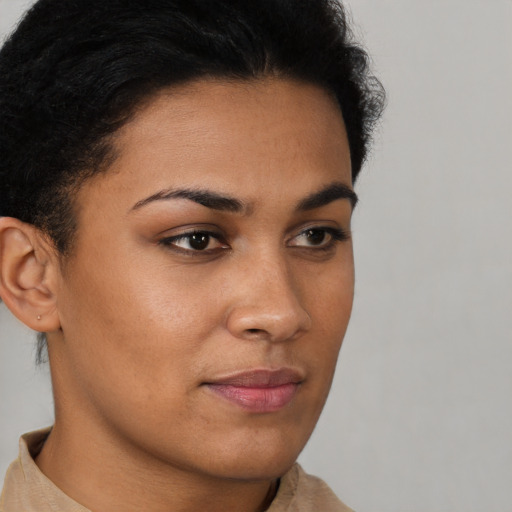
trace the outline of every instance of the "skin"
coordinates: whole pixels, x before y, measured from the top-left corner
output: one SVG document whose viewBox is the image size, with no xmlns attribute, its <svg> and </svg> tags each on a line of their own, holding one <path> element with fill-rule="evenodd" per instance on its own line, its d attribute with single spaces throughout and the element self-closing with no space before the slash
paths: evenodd
<svg viewBox="0 0 512 512">
<path fill-rule="evenodd" d="M 1 290 L 12 310 L 29 325 L 47 331 L 56 410 L 55 426 L 37 461 L 42 471 L 69 496 L 94 511 L 264 510 L 274 493 L 276 479 L 290 468 L 310 436 L 326 400 L 352 307 L 354 274 L 350 225 L 352 205 L 348 198 L 332 198 L 316 208 L 297 209 L 306 198 L 334 184 L 352 187 L 349 149 L 341 112 L 333 99 L 321 87 L 271 78 L 246 82 L 203 81 L 163 91 L 146 103 L 115 138 L 116 159 L 108 171 L 87 181 L 75 198 L 79 227 L 72 255 L 63 262 L 44 239 L 28 227 L 3 220 L 4 247 L 24 247 L 26 264 L 7 271 Z M 272 412 L 251 412 L 215 393 L 205 384 L 243 370 L 292 368 L 302 378 L 290 402 Z M 213 209 L 183 197 L 163 198 L 159 191 L 200 190 L 237 200 L 241 211 Z M 214 232 L 205 250 L 194 250 L 189 237 L 175 238 L 195 230 Z M 10 299 L 9 282 L 16 279 L 32 292 L 32 302 Z M 343 230 L 345 238 L 337 241 L 336 230 Z"/>
</svg>

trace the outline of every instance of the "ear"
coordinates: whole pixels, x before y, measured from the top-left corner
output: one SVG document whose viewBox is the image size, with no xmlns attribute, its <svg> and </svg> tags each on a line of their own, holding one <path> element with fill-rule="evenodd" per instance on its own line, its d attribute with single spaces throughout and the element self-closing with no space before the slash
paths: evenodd
<svg viewBox="0 0 512 512">
<path fill-rule="evenodd" d="M 41 332 L 50 332 L 58 329 L 60 325 L 56 304 L 56 290 L 58 266 L 57 255 L 42 233 L 35 227 L 10 217 L 0 217 L 0 296 L 11 311 L 17 318 L 33 330 Z"/>
</svg>

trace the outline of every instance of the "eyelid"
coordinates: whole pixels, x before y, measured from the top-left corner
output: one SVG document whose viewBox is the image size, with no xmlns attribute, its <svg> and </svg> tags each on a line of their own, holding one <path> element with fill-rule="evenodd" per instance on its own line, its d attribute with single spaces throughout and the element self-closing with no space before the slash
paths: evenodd
<svg viewBox="0 0 512 512">
<path fill-rule="evenodd" d="M 336 243 L 345 241 L 350 239 L 351 235 L 349 230 L 338 227 L 315 224 L 304 227 L 290 239 L 287 245 L 298 249 L 315 250 L 328 250 L 334 247 Z M 331 237 L 326 242 L 318 245 L 293 245 L 291 242 L 306 234 L 309 231 L 322 231 Z"/>
<path fill-rule="evenodd" d="M 217 226 L 207 225 L 189 225 L 174 229 L 166 236 L 160 236 L 156 243 L 173 251 L 188 256 L 194 256 L 198 257 L 219 254 L 224 251 L 231 248 L 225 234 Z M 334 249 L 337 244 L 351 238 L 350 231 L 339 226 L 339 224 L 334 225 L 328 225 L 321 223 L 310 223 L 296 228 L 285 241 L 285 245 L 293 249 L 318 252 L 323 251 L 328 251 Z M 202 249 L 182 247 L 178 244 L 179 241 L 188 239 L 197 234 L 206 235 L 217 242 L 215 247 Z M 316 244 L 300 244 L 294 242 L 302 237 L 307 236 L 307 231 L 315 231 L 324 232 L 326 240 Z"/>
<path fill-rule="evenodd" d="M 165 247 L 178 253 L 191 256 L 211 255 L 217 253 L 221 250 L 225 250 L 229 248 L 228 244 L 225 241 L 224 235 L 220 232 L 195 226 L 174 235 L 172 234 L 164 236 L 157 241 L 157 244 Z M 217 241 L 220 246 L 209 249 L 200 250 L 194 249 L 189 249 L 178 246 L 176 242 L 190 238 L 196 234 L 204 234 Z"/>
<path fill-rule="evenodd" d="M 172 228 L 167 228 L 155 234 L 154 237 L 155 239 L 164 238 L 169 238 L 201 232 L 210 233 L 214 235 L 222 236 L 223 231 L 216 224 L 208 223 L 191 223 L 176 226 Z"/>
<path fill-rule="evenodd" d="M 335 225 L 320 221 L 306 224 L 294 229 L 290 238 L 291 239 L 295 238 L 301 235 L 310 230 L 322 230 L 334 235 L 344 237 L 350 237 L 350 229 L 345 228 L 341 226 L 337 223 Z"/>
</svg>

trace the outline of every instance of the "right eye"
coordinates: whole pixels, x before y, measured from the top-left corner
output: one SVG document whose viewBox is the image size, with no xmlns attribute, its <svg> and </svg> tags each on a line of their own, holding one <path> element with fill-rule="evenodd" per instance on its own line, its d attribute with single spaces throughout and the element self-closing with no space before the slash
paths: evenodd
<svg viewBox="0 0 512 512">
<path fill-rule="evenodd" d="M 218 234 L 207 231 L 191 231 L 174 236 L 165 238 L 159 241 L 159 244 L 182 251 L 193 253 L 197 252 L 207 253 L 222 249 L 228 248 L 228 246 L 220 240 L 220 236 Z"/>
</svg>

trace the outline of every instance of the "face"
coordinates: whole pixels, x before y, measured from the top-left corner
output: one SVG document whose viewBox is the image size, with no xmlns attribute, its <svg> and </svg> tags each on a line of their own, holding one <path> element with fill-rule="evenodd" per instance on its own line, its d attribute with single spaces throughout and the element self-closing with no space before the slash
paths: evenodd
<svg viewBox="0 0 512 512">
<path fill-rule="evenodd" d="M 350 156 L 342 116 L 334 100 L 319 87 L 270 78 L 252 82 L 201 82 L 162 92 L 145 105 L 118 134 L 115 141 L 117 156 L 109 171 L 86 182 L 76 198 L 79 228 L 74 251 L 58 278 L 57 307 L 63 332 L 48 336 L 58 415 L 95 433 L 97 439 L 119 444 L 182 470 L 223 478 L 257 479 L 279 476 L 293 463 L 312 432 L 329 391 L 339 351 L 351 311 L 354 275 L 350 226 L 352 203 Z"/>
</svg>

